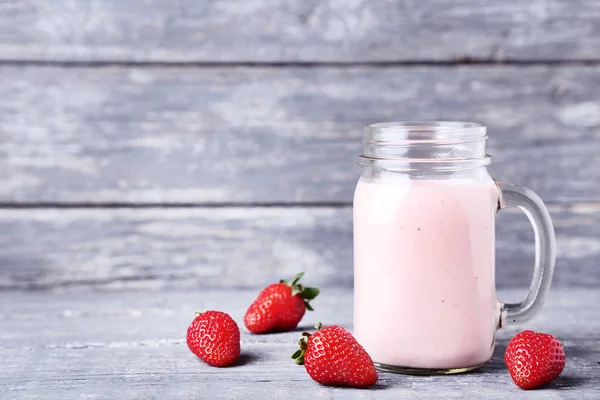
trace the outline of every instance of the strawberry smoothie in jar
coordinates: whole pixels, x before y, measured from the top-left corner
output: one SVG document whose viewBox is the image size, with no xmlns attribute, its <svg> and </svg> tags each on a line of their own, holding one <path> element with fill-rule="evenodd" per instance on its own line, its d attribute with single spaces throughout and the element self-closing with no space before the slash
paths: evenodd
<svg viewBox="0 0 600 400">
<path fill-rule="evenodd" d="M 370 355 L 379 369 L 403 373 L 436 374 L 464 372 L 480 367 L 491 358 L 497 329 L 506 324 L 525 321 L 533 317 L 541 307 L 551 283 L 555 254 L 554 232 L 549 215 L 541 200 L 532 191 L 509 184 L 495 182 L 487 172 L 490 158 L 486 153 L 486 127 L 480 124 L 460 122 L 400 122 L 371 124 L 365 127 L 364 154 L 359 158 L 363 170 L 354 196 L 354 334 Z M 495 295 L 495 215 L 498 209 L 514 205 L 524 210 L 534 227 L 536 238 L 536 261 L 534 277 L 527 298 L 519 304 L 501 304 Z"/>
</svg>

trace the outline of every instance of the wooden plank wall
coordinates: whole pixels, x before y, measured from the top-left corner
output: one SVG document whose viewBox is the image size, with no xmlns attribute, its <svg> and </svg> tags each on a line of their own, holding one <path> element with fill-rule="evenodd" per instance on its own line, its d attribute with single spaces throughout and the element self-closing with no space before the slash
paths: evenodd
<svg viewBox="0 0 600 400">
<path fill-rule="evenodd" d="M 399 119 L 466 119 L 488 123 L 493 176 L 535 189 L 547 201 L 555 221 L 559 248 L 555 285 L 564 287 L 600 285 L 599 254 L 600 156 L 600 2 L 578 0 L 508 1 L 328 1 L 258 0 L 236 1 L 6 0 L 0 3 L 0 290 L 28 290 L 80 286 L 94 288 L 181 288 L 250 287 L 305 269 L 321 285 L 352 285 L 351 197 L 359 172 L 356 163 L 363 123 Z M 500 286 L 527 286 L 533 257 L 532 232 L 523 215 L 503 211 L 498 222 L 498 282 Z"/>
</svg>

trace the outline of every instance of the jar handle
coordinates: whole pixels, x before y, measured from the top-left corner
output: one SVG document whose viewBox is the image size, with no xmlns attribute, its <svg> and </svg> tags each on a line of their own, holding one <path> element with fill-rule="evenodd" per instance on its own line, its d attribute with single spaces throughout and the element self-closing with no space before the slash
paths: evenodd
<svg viewBox="0 0 600 400">
<path fill-rule="evenodd" d="M 548 211 L 540 197 L 529 189 L 503 182 L 496 182 L 502 194 L 499 201 L 499 210 L 509 207 L 517 207 L 524 211 L 533 227 L 535 238 L 535 263 L 533 277 L 529 290 L 525 299 L 519 303 L 511 304 L 501 303 L 501 318 L 499 327 L 526 322 L 534 317 L 540 310 L 550 289 L 555 262 L 556 245 L 554 228 Z"/>
</svg>

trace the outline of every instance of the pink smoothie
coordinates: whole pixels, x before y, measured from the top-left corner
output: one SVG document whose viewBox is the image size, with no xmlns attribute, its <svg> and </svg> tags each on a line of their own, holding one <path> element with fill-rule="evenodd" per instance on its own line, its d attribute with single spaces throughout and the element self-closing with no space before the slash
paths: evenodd
<svg viewBox="0 0 600 400">
<path fill-rule="evenodd" d="M 499 305 L 496 299 L 494 277 L 494 223 L 499 191 L 490 177 L 482 181 L 464 180 L 409 181 L 387 180 L 372 182 L 361 179 L 356 188 L 354 203 L 355 277 L 354 334 L 376 363 L 405 367 L 441 369 L 473 366 L 487 361 L 491 358 L 499 314 Z"/>
</svg>

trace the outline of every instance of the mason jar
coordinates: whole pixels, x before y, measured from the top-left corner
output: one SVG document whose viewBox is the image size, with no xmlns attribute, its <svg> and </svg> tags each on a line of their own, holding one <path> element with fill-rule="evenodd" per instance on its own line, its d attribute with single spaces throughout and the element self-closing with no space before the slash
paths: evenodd
<svg viewBox="0 0 600 400">
<path fill-rule="evenodd" d="M 480 367 L 492 357 L 496 330 L 504 326 L 529 320 L 538 312 L 550 287 L 555 259 L 555 236 L 549 213 L 538 196 L 528 189 L 494 180 L 486 170 L 492 159 L 486 153 L 487 134 L 485 125 L 469 122 L 393 122 L 366 125 L 364 132 L 364 153 L 358 158 L 363 170 L 354 195 L 354 332 L 357 339 L 366 349 L 379 369 L 394 372 L 425 374 L 439 374 L 465 372 Z M 497 300 L 495 289 L 495 215 L 500 208 L 516 206 L 524 211 L 534 228 L 536 253 L 534 274 L 527 297 L 519 304 L 504 304 Z"/>
</svg>

